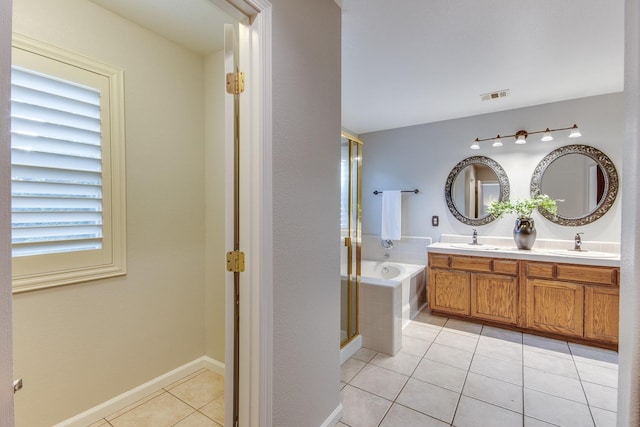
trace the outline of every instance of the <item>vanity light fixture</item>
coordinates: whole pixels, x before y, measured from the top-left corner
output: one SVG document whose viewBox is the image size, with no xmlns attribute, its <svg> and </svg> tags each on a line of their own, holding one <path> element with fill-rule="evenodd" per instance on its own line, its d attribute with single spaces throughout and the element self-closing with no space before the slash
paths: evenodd
<svg viewBox="0 0 640 427">
<path fill-rule="evenodd" d="M 548 128 L 539 131 L 529 132 L 525 130 L 520 130 L 515 133 L 516 134 L 500 136 L 499 134 L 495 137 L 482 139 L 476 138 L 470 148 L 474 150 L 480 149 L 480 142 L 489 141 L 493 141 L 492 147 L 499 147 L 503 146 L 502 138 L 507 138 L 514 137 L 516 144 L 526 144 L 528 135 L 530 135 L 543 133 L 544 134 L 540 140 L 544 142 L 551 141 L 555 138 L 550 133 L 558 131 L 570 130 L 569 138 L 576 138 L 582 136 L 578 127 L 575 123 L 573 126 L 569 127 L 552 129 Z"/>
<path fill-rule="evenodd" d="M 541 141 L 545 142 L 552 141 L 553 139 L 553 137 L 549 128 L 547 128 L 542 138 L 541 137 Z"/>
</svg>

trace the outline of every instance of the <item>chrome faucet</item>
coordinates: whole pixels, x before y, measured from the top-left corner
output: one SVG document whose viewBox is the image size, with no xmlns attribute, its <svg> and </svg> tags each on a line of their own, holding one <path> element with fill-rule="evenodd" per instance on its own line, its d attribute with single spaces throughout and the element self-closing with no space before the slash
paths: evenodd
<svg viewBox="0 0 640 427">
<path fill-rule="evenodd" d="M 580 235 L 585 234 L 581 232 L 580 233 L 576 233 L 574 240 L 575 244 L 574 245 L 574 250 L 577 251 L 582 251 L 582 240 Z"/>
<path fill-rule="evenodd" d="M 472 245 L 478 245 L 478 241 L 477 240 L 478 236 L 477 231 L 476 229 L 473 229 L 472 240 Z"/>
</svg>

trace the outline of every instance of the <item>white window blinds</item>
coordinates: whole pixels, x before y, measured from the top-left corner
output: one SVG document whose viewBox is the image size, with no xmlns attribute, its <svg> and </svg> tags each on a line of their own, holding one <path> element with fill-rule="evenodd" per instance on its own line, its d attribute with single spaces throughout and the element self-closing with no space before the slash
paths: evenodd
<svg viewBox="0 0 640 427">
<path fill-rule="evenodd" d="M 100 91 L 96 89 L 13 66 L 12 71 L 11 106 L 12 200 L 12 234 L 13 256 L 20 256 L 100 249 L 102 245 L 102 181 Z"/>
</svg>

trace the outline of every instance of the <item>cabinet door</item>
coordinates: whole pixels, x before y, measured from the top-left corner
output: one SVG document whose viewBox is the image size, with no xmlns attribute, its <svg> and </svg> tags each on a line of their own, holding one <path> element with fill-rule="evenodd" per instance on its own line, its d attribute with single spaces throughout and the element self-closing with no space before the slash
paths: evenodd
<svg viewBox="0 0 640 427">
<path fill-rule="evenodd" d="M 429 307 L 433 310 L 465 315 L 469 315 L 470 311 L 470 273 L 465 272 L 431 269 L 428 286 L 429 290 Z"/>
<path fill-rule="evenodd" d="M 614 343 L 618 343 L 619 309 L 619 289 L 608 287 L 595 287 L 587 286 L 585 289 L 585 321 L 584 328 L 585 338 L 592 339 Z"/>
<path fill-rule="evenodd" d="M 493 321 L 512 324 L 516 324 L 517 320 L 517 294 L 518 282 L 516 277 L 492 274 L 473 274 L 471 278 L 471 316 Z"/>
<path fill-rule="evenodd" d="M 568 282 L 534 279 L 527 281 L 527 326 L 537 330 L 583 337 L 583 315 L 584 289 L 583 285 Z"/>
</svg>

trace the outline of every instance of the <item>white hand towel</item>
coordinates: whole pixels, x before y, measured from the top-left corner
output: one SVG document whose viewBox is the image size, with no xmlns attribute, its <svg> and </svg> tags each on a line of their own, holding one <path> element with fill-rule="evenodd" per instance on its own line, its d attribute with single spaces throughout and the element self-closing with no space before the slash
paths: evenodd
<svg viewBox="0 0 640 427">
<path fill-rule="evenodd" d="M 397 190 L 390 191 L 385 190 L 382 195 L 382 213 L 381 236 L 381 240 L 400 240 L 401 234 L 401 192 Z"/>
</svg>

